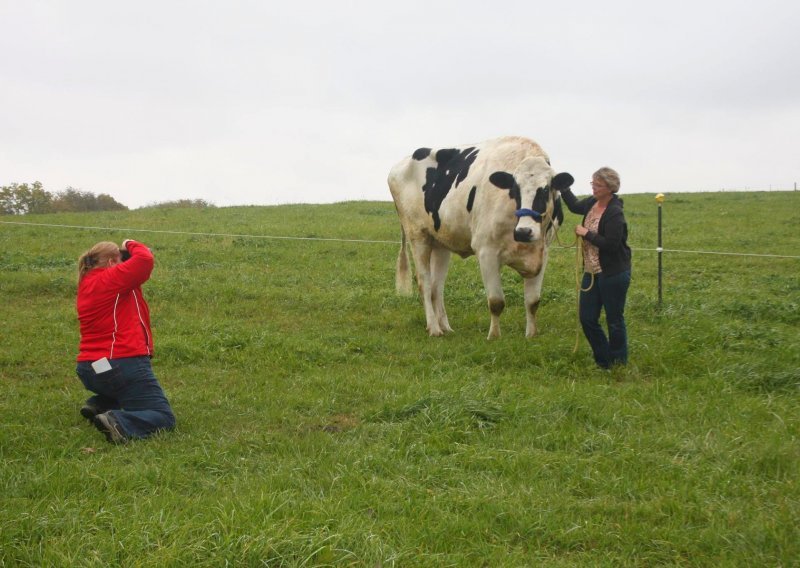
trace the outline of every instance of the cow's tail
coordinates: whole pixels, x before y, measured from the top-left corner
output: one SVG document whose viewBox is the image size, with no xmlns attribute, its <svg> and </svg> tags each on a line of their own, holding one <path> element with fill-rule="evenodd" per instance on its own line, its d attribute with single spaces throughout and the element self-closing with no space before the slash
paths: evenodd
<svg viewBox="0 0 800 568">
<path fill-rule="evenodd" d="M 401 227 L 401 244 L 396 264 L 396 292 L 400 295 L 409 297 L 412 293 L 412 279 L 407 250 L 407 242 L 405 230 Z"/>
</svg>

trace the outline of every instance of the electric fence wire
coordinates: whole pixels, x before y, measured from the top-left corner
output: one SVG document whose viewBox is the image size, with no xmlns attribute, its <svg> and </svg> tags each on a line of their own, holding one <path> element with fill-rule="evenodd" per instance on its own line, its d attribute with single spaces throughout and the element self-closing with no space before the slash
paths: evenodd
<svg viewBox="0 0 800 568">
<path fill-rule="evenodd" d="M 194 232 L 167 230 L 125 228 L 53 224 L 6 221 L 0 221 L 0 224 L 9 225 L 94 230 L 128 233 L 137 232 L 192 236 L 243 238 L 283 240 L 335 242 L 372 244 L 390 244 L 399 245 L 401 241 L 386 240 L 351 239 L 335 238 L 264 235 L 204 232 Z M 707 251 L 698 250 L 638 248 L 632 247 L 633 251 L 674 253 L 718 255 L 748 257 L 777 258 L 800 260 L 800 255 L 788 255 Z"/>
</svg>

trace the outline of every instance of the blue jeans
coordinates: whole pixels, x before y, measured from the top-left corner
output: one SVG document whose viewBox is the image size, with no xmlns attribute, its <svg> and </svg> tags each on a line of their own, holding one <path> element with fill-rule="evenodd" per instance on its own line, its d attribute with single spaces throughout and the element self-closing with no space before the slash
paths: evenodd
<svg viewBox="0 0 800 568">
<path fill-rule="evenodd" d="M 112 370 L 99 374 L 95 373 L 90 362 L 78 362 L 76 371 L 86 389 L 94 393 L 86 402 L 98 408 L 99 412 L 110 411 L 121 427 L 125 436 L 129 438 L 146 438 L 158 430 L 175 428 L 175 418 L 169 403 L 152 370 L 149 356 L 110 359 Z"/>
<path fill-rule="evenodd" d="M 626 364 L 628 356 L 626 324 L 624 318 L 624 309 L 632 271 L 628 270 L 606 278 L 602 273 L 596 274 L 591 289 L 580 292 L 579 315 L 584 333 L 592 349 L 595 362 L 601 367 L 606 368 L 616 364 Z M 601 310 L 605 310 L 605 314 L 608 331 L 608 338 L 599 322 Z M 591 284 L 591 273 L 584 273 L 582 281 L 582 289 L 586 289 Z"/>
</svg>

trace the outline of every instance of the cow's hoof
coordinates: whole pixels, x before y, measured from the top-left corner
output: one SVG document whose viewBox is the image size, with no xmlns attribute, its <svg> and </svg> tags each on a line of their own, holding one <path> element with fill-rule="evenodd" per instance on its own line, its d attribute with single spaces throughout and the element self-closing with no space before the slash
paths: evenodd
<svg viewBox="0 0 800 568">
<path fill-rule="evenodd" d="M 432 337 L 440 337 L 445 335 L 445 333 L 443 330 L 436 328 L 438 329 L 429 329 L 429 335 Z"/>
</svg>

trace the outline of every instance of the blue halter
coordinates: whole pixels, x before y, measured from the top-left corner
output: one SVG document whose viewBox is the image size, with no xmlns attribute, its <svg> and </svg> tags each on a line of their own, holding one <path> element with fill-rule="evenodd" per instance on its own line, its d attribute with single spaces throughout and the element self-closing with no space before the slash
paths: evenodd
<svg viewBox="0 0 800 568">
<path fill-rule="evenodd" d="M 529 216 L 536 220 L 541 220 L 542 214 L 536 211 L 526 208 L 522 208 L 524 209 L 519 209 L 515 211 L 516 217 L 522 217 Z"/>
</svg>

